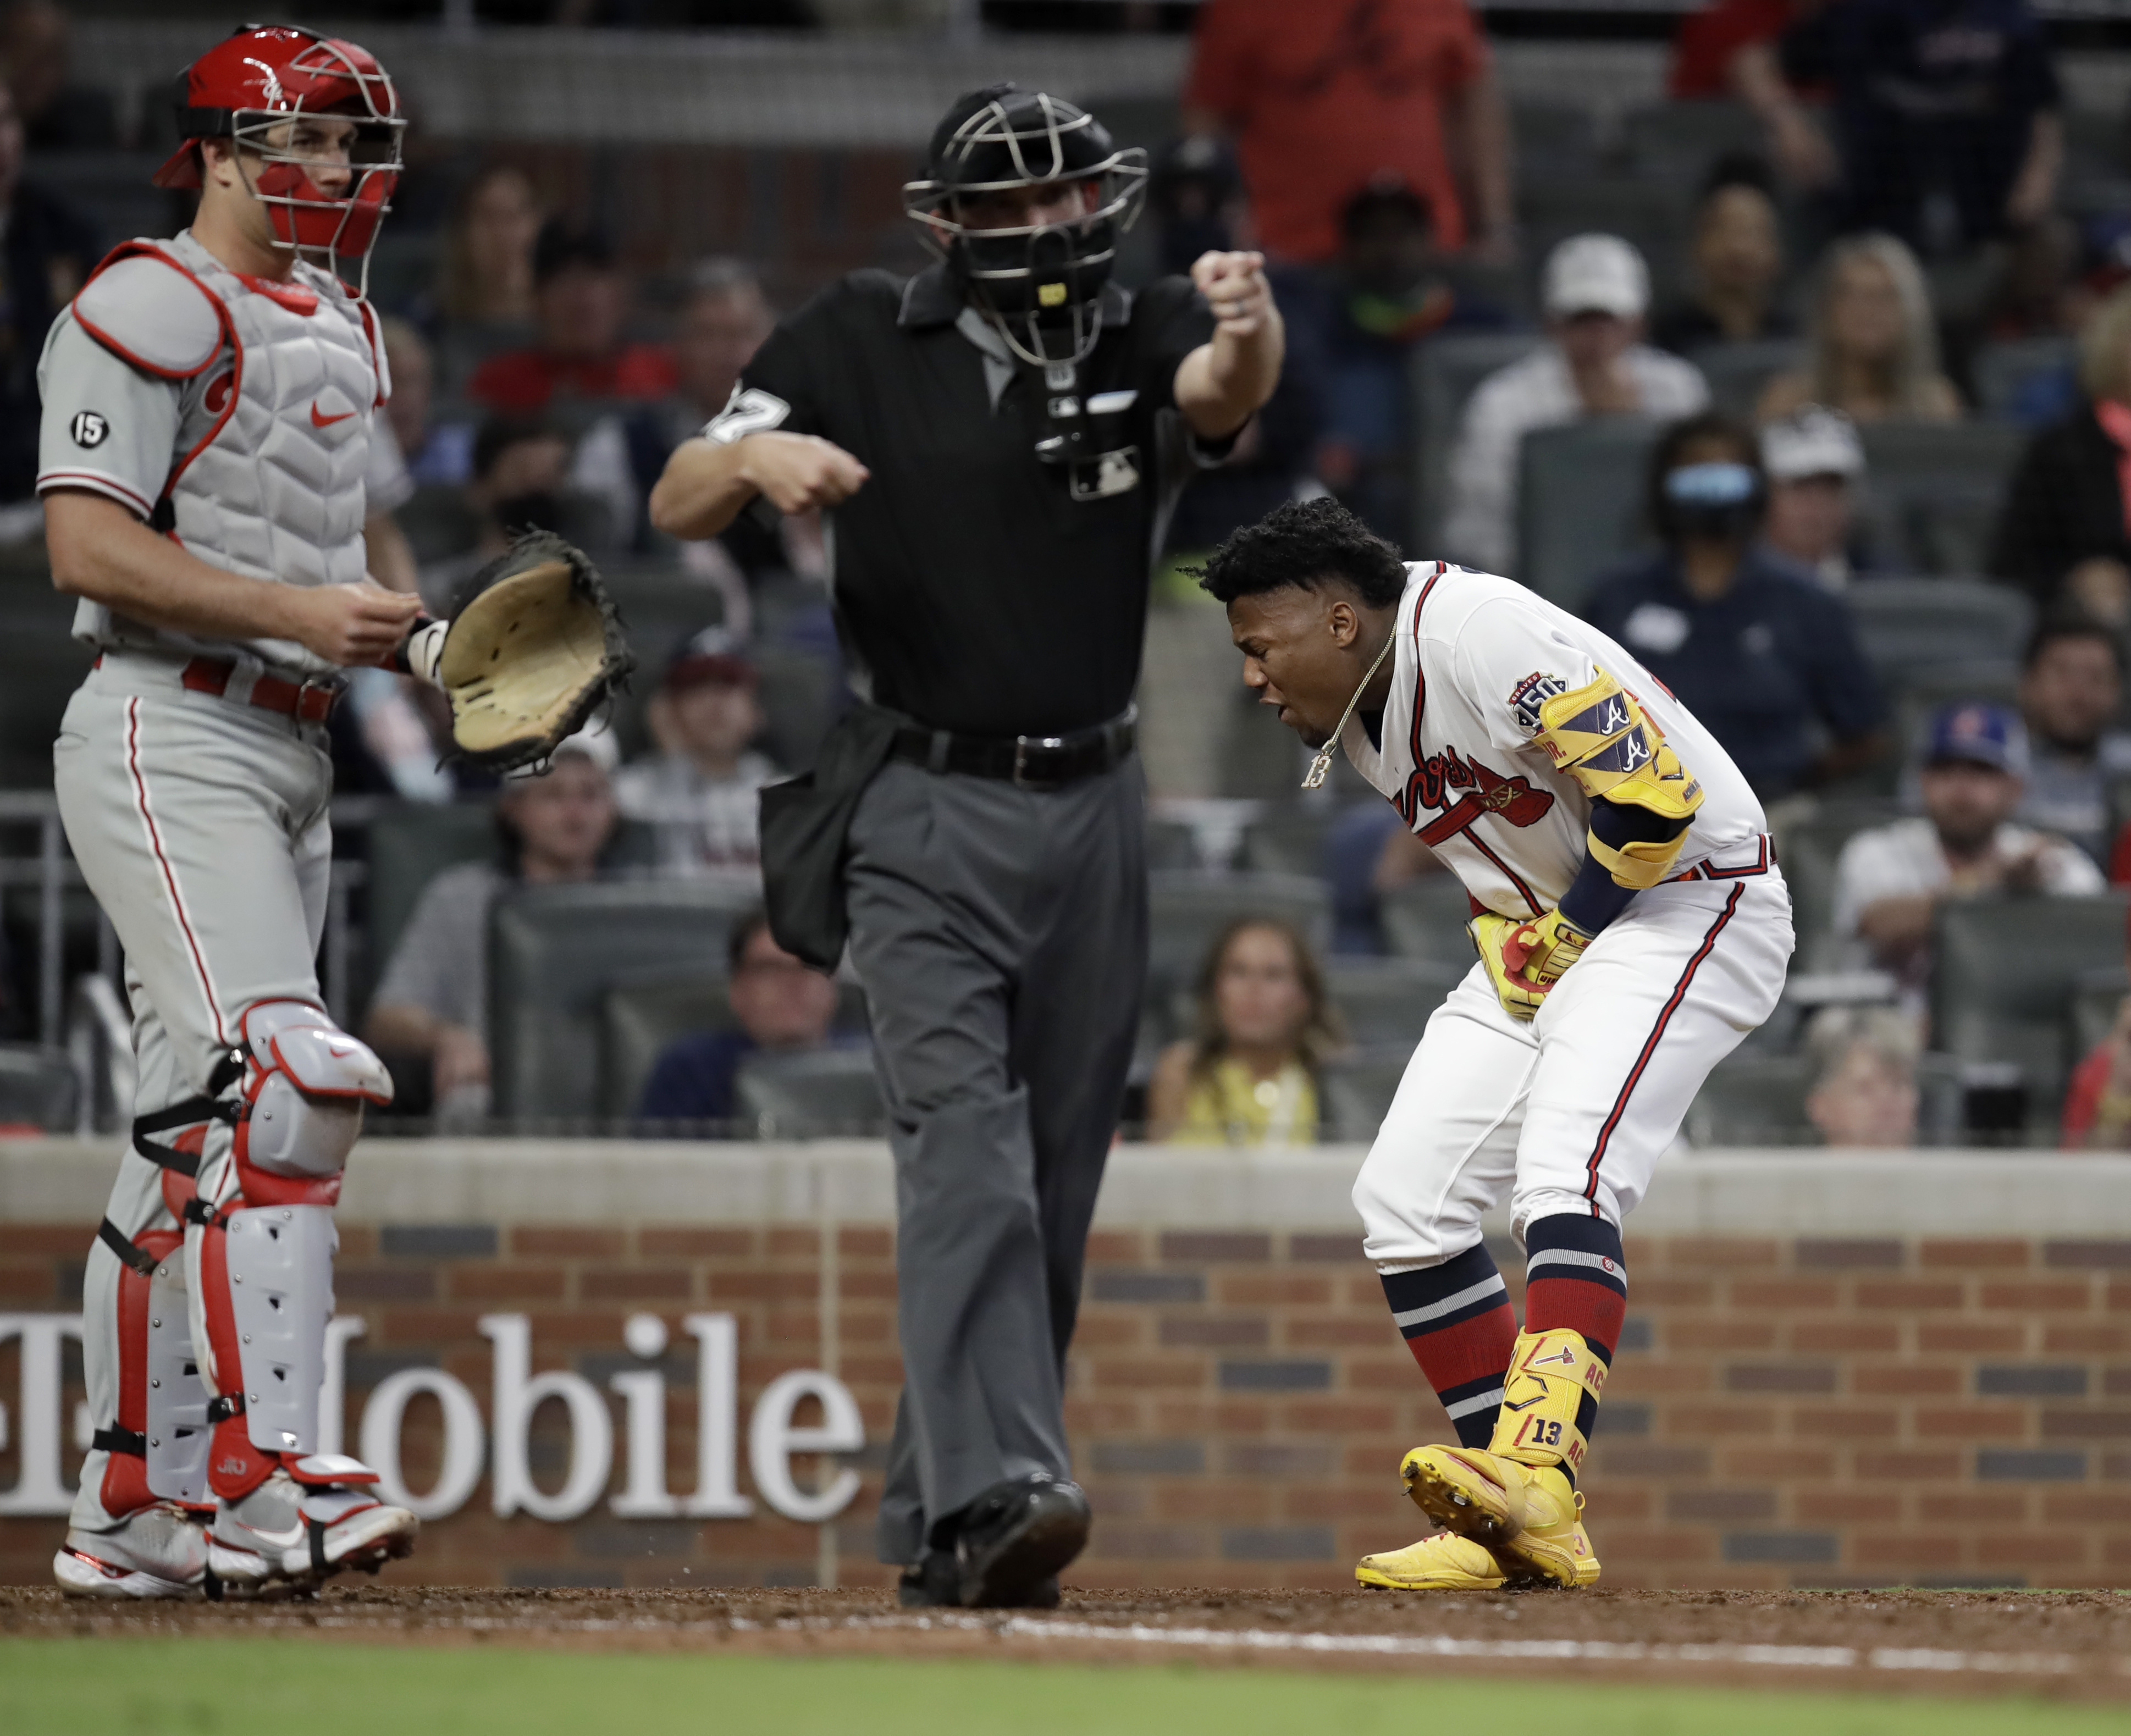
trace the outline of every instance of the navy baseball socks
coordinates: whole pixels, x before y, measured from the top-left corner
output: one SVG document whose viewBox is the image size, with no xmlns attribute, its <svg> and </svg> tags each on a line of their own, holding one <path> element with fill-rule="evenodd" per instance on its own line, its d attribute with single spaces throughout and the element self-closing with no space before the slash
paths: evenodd
<svg viewBox="0 0 2131 1736">
<path fill-rule="evenodd" d="M 1626 1309 L 1626 1274 L 1619 1230 L 1602 1219 L 1559 1215 L 1528 1224 L 1525 1328 L 1511 1337 L 1513 1322 L 1501 1276 L 1483 1247 L 1475 1247 L 1438 1267 L 1382 1276 L 1395 1318 L 1458 1429 L 1461 1445 L 1416 1447 L 1400 1467 L 1408 1496 L 1445 1531 L 1401 1551 L 1364 1557 L 1356 1570 L 1359 1583 L 1397 1589 L 1487 1589 L 1507 1584 L 1592 1585 L 1601 1571 L 1579 1518 L 1583 1498 L 1575 1486 Z"/>
</svg>

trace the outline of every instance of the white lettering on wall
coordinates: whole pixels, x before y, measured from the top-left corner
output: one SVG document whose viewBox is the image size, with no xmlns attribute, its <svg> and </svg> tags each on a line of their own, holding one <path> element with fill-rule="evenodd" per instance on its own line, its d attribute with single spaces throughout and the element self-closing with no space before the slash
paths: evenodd
<svg viewBox="0 0 2131 1736">
<path fill-rule="evenodd" d="M 379 1491 L 386 1501 L 408 1509 L 425 1522 L 447 1517 L 463 1506 L 476 1488 L 484 1466 L 485 1431 L 479 1408 L 467 1386 L 446 1370 L 431 1366 L 396 1370 L 376 1387 L 364 1410 L 358 1456 L 379 1474 Z M 438 1400 L 443 1423 L 443 1461 L 436 1483 L 426 1494 L 417 1494 L 407 1487 L 402 1472 L 400 1444 L 405 1408 L 414 1396 L 427 1393 Z"/>
<path fill-rule="evenodd" d="M 529 1374 L 531 1327 L 527 1315 L 492 1314 L 480 1318 L 477 1328 L 494 1344 L 491 1383 L 491 1504 L 497 1516 L 508 1516 L 521 1509 L 536 1518 L 556 1521 L 575 1519 L 591 1507 L 605 1488 L 612 1465 L 612 1426 L 606 1403 L 587 1380 L 570 1370 L 551 1370 L 535 1376 Z M 534 1411 L 548 1398 L 561 1399 L 570 1413 L 572 1437 L 569 1469 L 562 1489 L 552 1494 L 540 1490 L 531 1476 L 527 1455 L 530 1427 Z"/>
<path fill-rule="evenodd" d="M 819 1523 L 836 1516 L 853 1499 L 860 1482 L 856 1471 L 844 1466 L 816 1493 L 802 1491 L 793 1479 L 789 1459 L 793 1453 L 831 1453 L 856 1451 L 864 1445 L 863 1422 L 855 1400 L 841 1382 L 821 1370 L 790 1371 L 773 1380 L 756 1404 L 749 1430 L 749 1461 L 754 1480 L 766 1502 L 782 1516 L 798 1523 Z M 824 1418 L 819 1427 L 795 1427 L 791 1420 L 797 1405 L 810 1396 L 821 1402 Z"/>
<path fill-rule="evenodd" d="M 63 1339 L 83 1336 L 79 1315 L 0 1313 L 0 1341 L 20 1338 L 20 1375 L 16 1434 L 19 1442 L 20 1474 L 14 1489 L 0 1493 L 0 1515 L 65 1514 L 71 1504 L 74 1490 L 61 1480 L 61 1346 Z"/>
</svg>

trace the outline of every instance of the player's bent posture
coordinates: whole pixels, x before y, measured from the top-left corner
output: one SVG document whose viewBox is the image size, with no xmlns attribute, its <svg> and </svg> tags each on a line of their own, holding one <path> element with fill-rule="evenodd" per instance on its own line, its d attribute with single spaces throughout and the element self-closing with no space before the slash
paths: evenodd
<svg viewBox="0 0 2131 1736">
<path fill-rule="evenodd" d="M 84 1364 L 94 1434 L 55 1576 L 70 1593 L 159 1598 L 309 1582 L 408 1552 L 417 1520 L 375 1496 L 376 1475 L 352 1458 L 318 1452 L 318 1404 L 332 1298 L 333 1208 L 366 1103 L 390 1101 L 391 1082 L 375 1055 L 328 1017 L 313 969 L 328 891 L 330 770 L 323 727 L 347 666 L 390 662 L 419 606 L 368 578 L 363 538 L 371 417 L 389 389 L 371 314 L 328 268 L 333 253 L 366 255 L 396 177 L 400 123 L 391 84 L 366 51 L 304 31 L 247 26 L 189 68 L 178 116 L 185 142 L 156 179 L 201 190 L 194 225 L 171 241 L 128 242 L 104 261 L 52 329 L 39 372 L 44 405 L 39 482 L 55 584 L 82 599 L 75 629 L 100 655 L 67 710 L 55 752 L 56 792 L 71 847 L 125 949 L 138 1073 L 133 1136 L 86 1267 Z"/>
<path fill-rule="evenodd" d="M 1392 1315 L 1456 1428 L 1459 1445 L 1416 1447 L 1401 1466 L 1408 1494 L 1444 1532 L 1358 1566 L 1364 1585 L 1474 1590 L 1523 1581 L 1584 1586 L 1599 1577 L 1576 1485 L 1626 1304 L 1621 1230 L 1709 1070 L 1776 1005 L 1793 942 L 1790 906 L 1755 797 L 1713 739 L 1648 672 L 1607 637 L 1511 581 L 1436 562 L 1407 563 L 1334 502 L 1284 506 L 1233 537 L 1209 561 L 1204 585 L 1225 604 L 1247 683 L 1320 753 L 1315 782 L 1338 746 L 1468 888 L 1479 963 L 1431 1018 L 1353 1192 Z M 1506 1186 L 1527 1264 L 1526 1318 L 1520 1333 L 1480 1224 Z"/>
</svg>

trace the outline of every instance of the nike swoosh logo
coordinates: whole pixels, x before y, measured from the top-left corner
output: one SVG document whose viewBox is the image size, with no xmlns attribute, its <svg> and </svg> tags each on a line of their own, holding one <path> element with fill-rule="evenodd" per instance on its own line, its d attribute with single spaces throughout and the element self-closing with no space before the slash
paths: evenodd
<svg viewBox="0 0 2131 1736">
<path fill-rule="evenodd" d="M 349 418 L 357 414 L 354 410 L 330 416 L 322 416 L 315 400 L 310 408 L 310 420 L 314 427 L 322 429 Z"/>
<path fill-rule="evenodd" d="M 258 1539 L 271 1546 L 279 1547 L 292 1547 L 304 1542 L 306 1536 L 305 1528 L 299 1523 L 286 1532 L 278 1533 L 255 1526 L 245 1527 Z"/>
</svg>

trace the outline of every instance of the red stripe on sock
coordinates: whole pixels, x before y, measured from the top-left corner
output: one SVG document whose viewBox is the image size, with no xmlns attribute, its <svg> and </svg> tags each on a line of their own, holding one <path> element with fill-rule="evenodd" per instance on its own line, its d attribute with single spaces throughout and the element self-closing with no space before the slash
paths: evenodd
<svg viewBox="0 0 2131 1736">
<path fill-rule="evenodd" d="M 1439 1393 L 1487 1377 L 1506 1374 L 1518 1332 L 1514 1313 L 1506 1300 L 1501 1305 L 1458 1323 L 1409 1339 L 1407 1343 L 1431 1388 Z"/>
<path fill-rule="evenodd" d="M 1526 1331 L 1534 1334 L 1552 1329 L 1567 1329 L 1577 1332 L 1609 1356 L 1617 1346 L 1626 1310 L 1626 1298 L 1607 1285 L 1568 1277 L 1549 1277 L 1531 1279 L 1526 1292 Z"/>
</svg>

